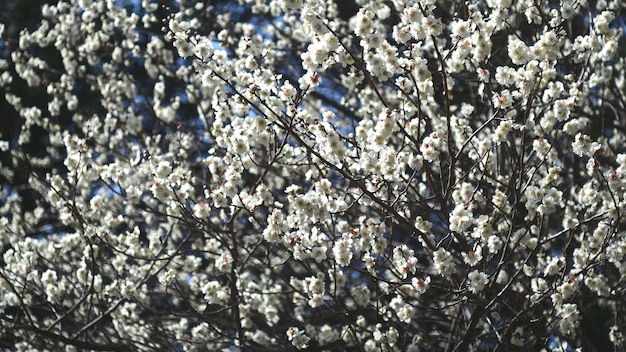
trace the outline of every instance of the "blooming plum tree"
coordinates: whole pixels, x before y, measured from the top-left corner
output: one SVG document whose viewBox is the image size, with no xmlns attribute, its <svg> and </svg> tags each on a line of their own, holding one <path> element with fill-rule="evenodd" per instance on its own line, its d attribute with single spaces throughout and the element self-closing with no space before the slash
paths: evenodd
<svg viewBox="0 0 626 352">
<path fill-rule="evenodd" d="M 626 197 L 626 50 L 624 46 L 624 3 L 619 0 L 540 1 L 522 0 L 375 0 L 350 2 L 354 13 L 335 0 L 248 0 L 212 2 L 181 0 L 162 7 L 162 1 L 63 0 L 42 6 L 38 25 L 15 32 L 16 23 L 0 25 L 4 98 L 19 117 L 1 140 L 0 239 L 0 309 L 2 346 L 14 351 L 57 350 L 193 351 L 242 350 L 468 351 L 551 350 L 557 351 L 622 349 L 626 319 Z"/>
</svg>

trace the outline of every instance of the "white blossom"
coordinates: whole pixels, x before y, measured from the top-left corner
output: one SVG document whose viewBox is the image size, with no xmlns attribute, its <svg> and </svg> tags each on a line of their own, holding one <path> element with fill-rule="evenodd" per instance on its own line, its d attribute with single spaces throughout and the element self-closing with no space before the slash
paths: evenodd
<svg viewBox="0 0 626 352">
<path fill-rule="evenodd" d="M 208 5 L 201 1 L 180 1 L 168 8 L 151 1 L 60 0 L 29 12 L 28 29 L 0 23 L 0 82 L 7 105 L 0 130 L 0 317 L 11 329 L 8 350 L 146 349 L 213 350 L 301 349 L 366 350 L 473 350 L 526 348 L 571 350 L 596 343 L 582 333 L 580 299 L 617 317 L 625 313 L 623 306 L 602 303 L 617 296 L 626 270 L 626 242 L 622 225 L 625 213 L 626 139 L 623 127 L 626 60 L 622 48 L 624 15 L 620 1 L 470 1 L 455 7 L 442 0 L 381 1 L 251 0 Z M 603 333 L 616 347 L 624 344 L 619 318 Z M 22 7 L 8 6 L 5 18 L 23 18 Z M 528 326 L 540 314 L 541 324 Z"/>
</svg>

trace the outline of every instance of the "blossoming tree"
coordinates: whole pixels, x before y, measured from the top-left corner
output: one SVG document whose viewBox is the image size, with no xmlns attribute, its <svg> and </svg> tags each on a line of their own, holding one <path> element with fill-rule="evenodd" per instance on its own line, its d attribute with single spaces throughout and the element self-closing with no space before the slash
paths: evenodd
<svg viewBox="0 0 626 352">
<path fill-rule="evenodd" d="M 19 127 L 0 142 L 3 155 L 0 218 L 0 309 L 2 346 L 14 350 L 216 351 L 221 350 L 456 350 L 621 349 L 625 318 L 626 58 L 623 1 L 435 0 L 356 1 L 353 14 L 338 0 L 299 0 L 179 1 L 163 7 L 157 1 L 62 0 L 42 7 L 40 23 L 14 35 L 4 30 L 1 83 L 5 99 L 19 115 Z"/>
</svg>

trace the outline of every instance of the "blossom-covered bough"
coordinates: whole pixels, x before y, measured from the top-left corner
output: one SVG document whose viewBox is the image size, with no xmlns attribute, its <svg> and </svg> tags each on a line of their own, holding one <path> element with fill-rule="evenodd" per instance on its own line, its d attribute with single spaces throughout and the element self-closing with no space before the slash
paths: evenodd
<svg viewBox="0 0 626 352">
<path fill-rule="evenodd" d="M 1 80 L 6 99 L 21 116 L 21 130 L 0 144 L 14 164 L 2 166 L 0 311 L 2 346 L 18 351 L 41 350 L 211 351 L 222 350 L 490 350 L 602 350 L 622 348 L 625 321 L 626 229 L 624 225 L 626 173 L 626 64 L 623 1 L 537 1 L 529 0 L 443 1 L 427 0 L 357 1 L 357 13 L 339 16 L 341 1 L 292 0 L 221 2 L 211 5 L 189 0 L 162 7 L 155 1 L 63 0 L 43 7 L 40 24 L 12 39 L 6 31 Z M 20 174 L 28 173 L 28 184 L 17 184 Z M 18 95 L 26 87 L 39 97 Z M 33 143 L 43 147 L 39 154 L 31 152 Z"/>
</svg>

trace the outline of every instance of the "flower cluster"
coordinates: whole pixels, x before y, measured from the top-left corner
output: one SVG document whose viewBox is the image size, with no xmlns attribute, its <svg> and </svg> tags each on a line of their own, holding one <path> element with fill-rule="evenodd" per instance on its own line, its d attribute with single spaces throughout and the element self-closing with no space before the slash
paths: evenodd
<svg viewBox="0 0 626 352">
<path fill-rule="evenodd" d="M 0 84 L 13 117 L 9 133 L 0 129 L 0 318 L 13 330 L 2 341 L 15 351 L 42 349 L 215 351 L 220 350 L 360 350 L 373 351 L 553 349 L 623 343 L 626 257 L 626 57 L 624 49 L 624 5 L 619 0 L 541 2 L 530 0 L 474 0 L 462 3 L 439 0 L 349 1 L 312 0 L 178 1 L 170 9 L 150 0 L 138 2 L 63 0 L 42 6 L 39 23 L 21 31 L 0 24 Z M 597 326 L 598 330 L 581 335 L 581 329 Z"/>
</svg>

